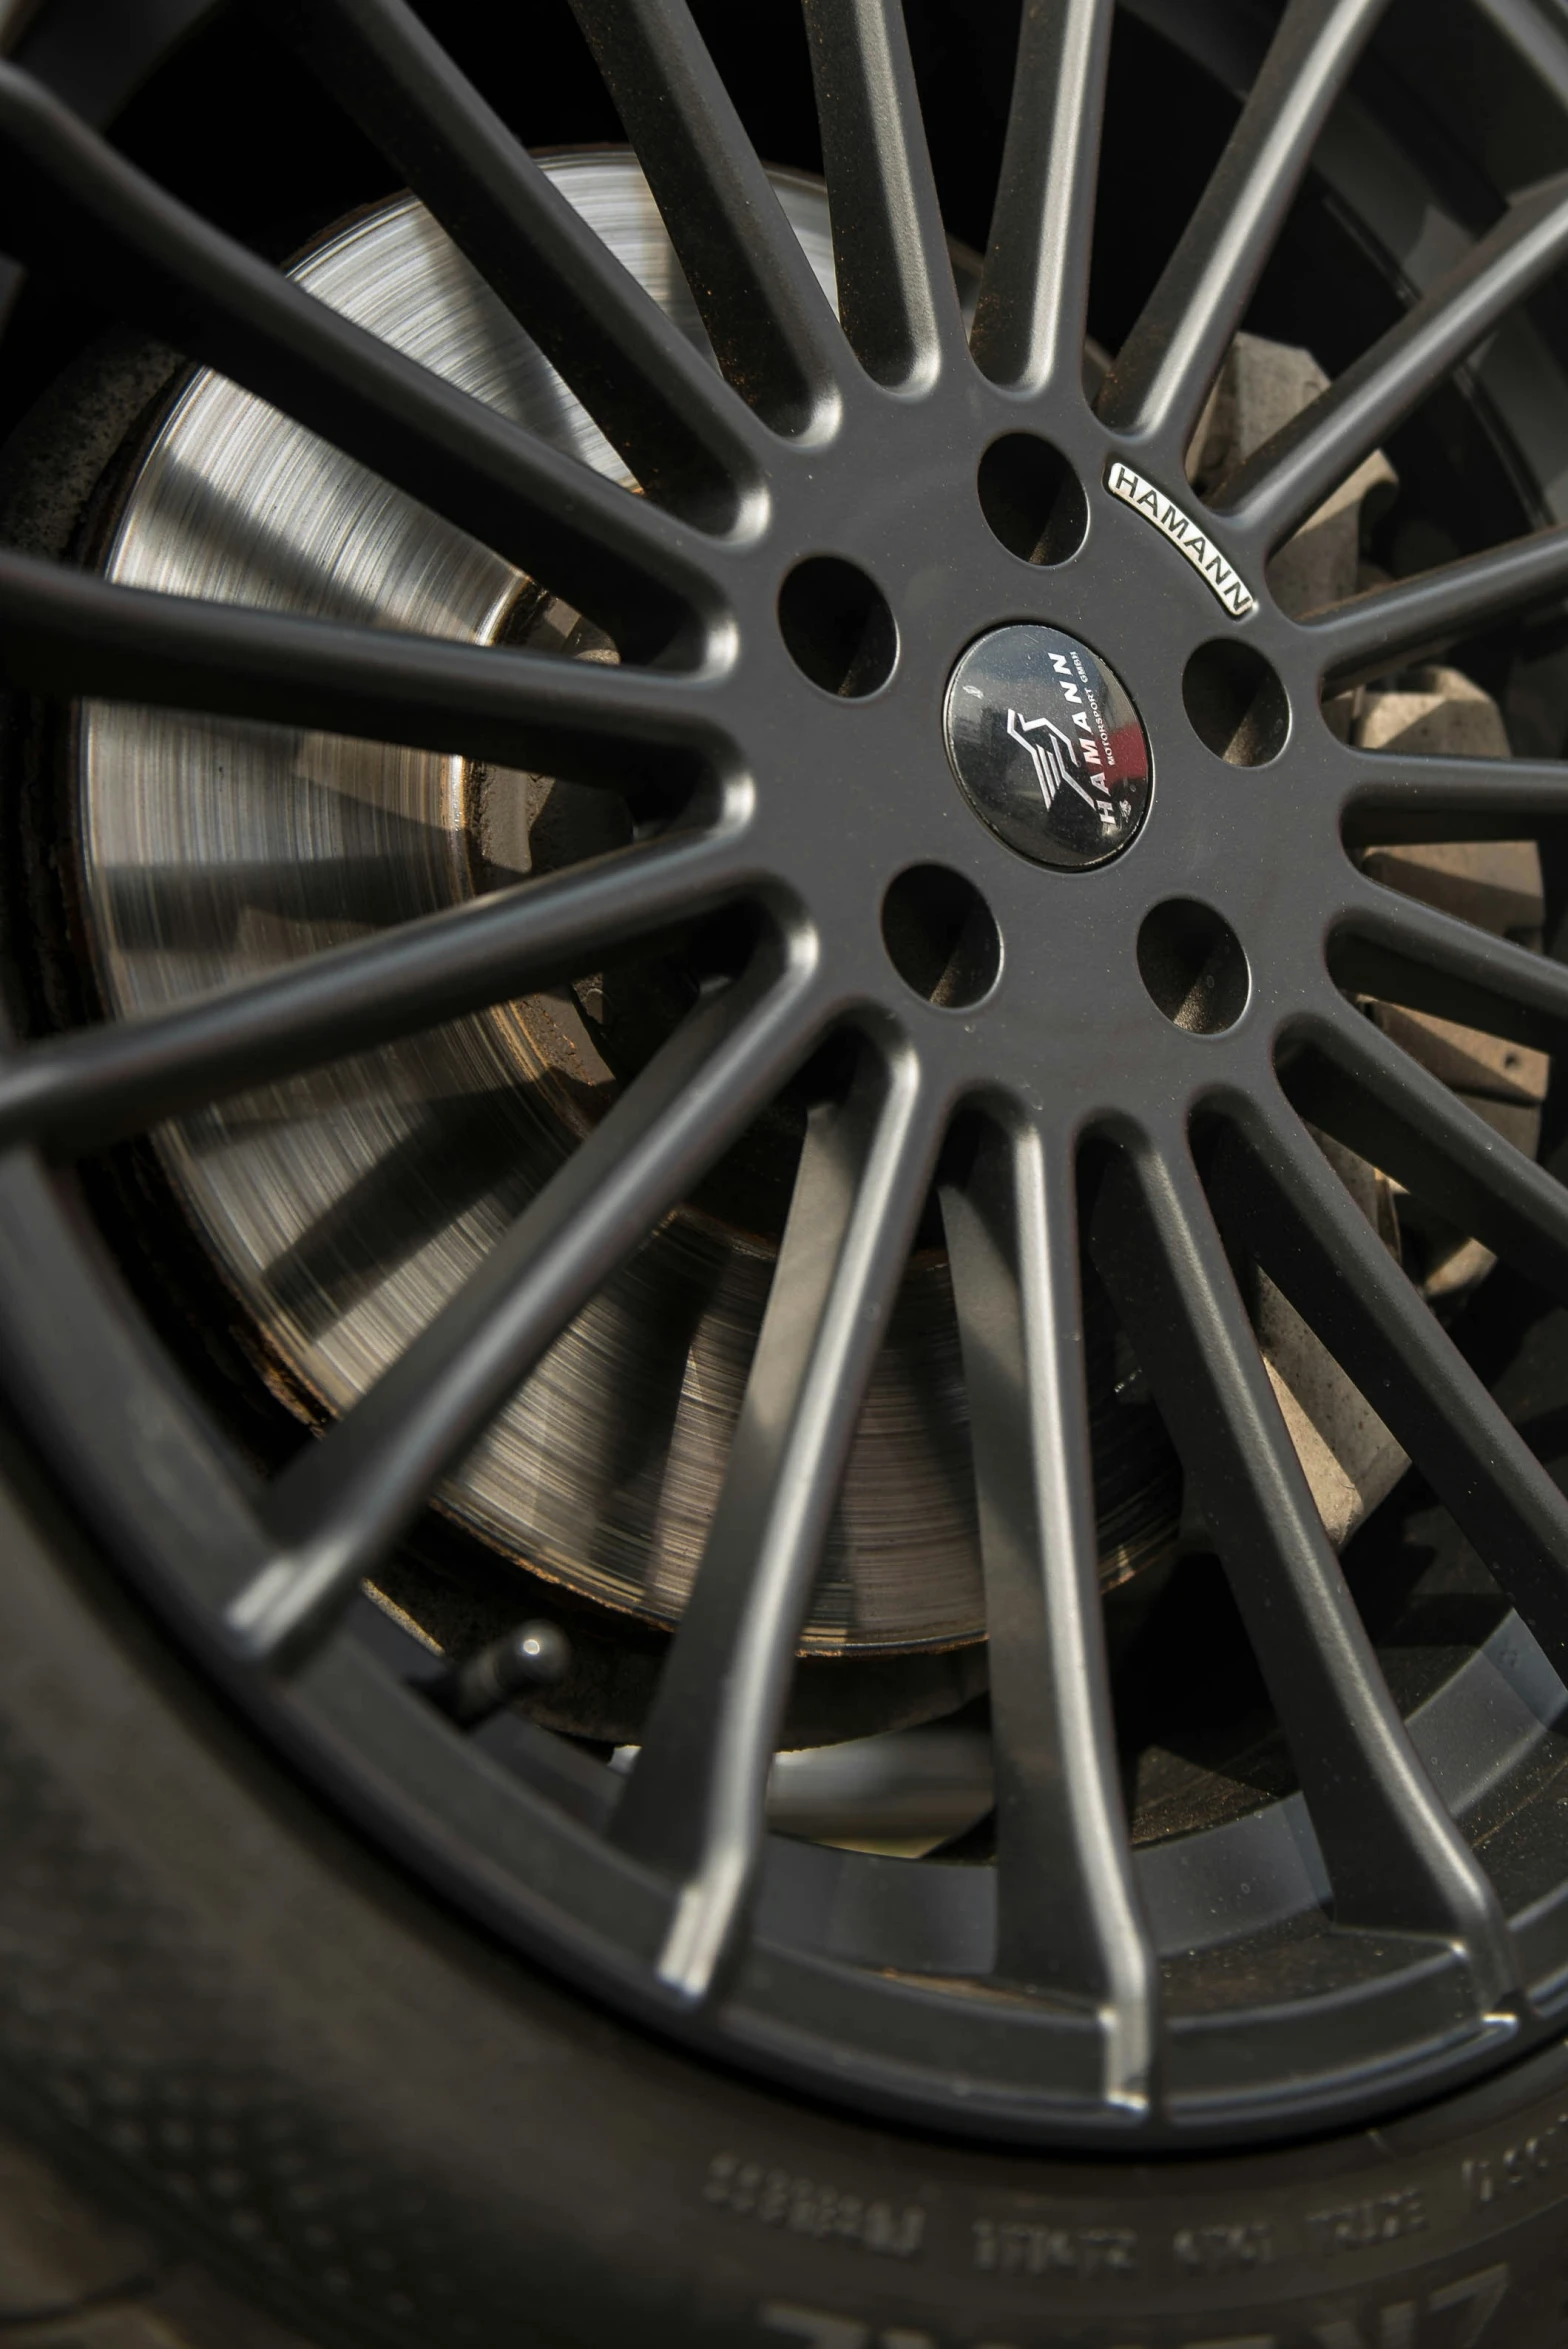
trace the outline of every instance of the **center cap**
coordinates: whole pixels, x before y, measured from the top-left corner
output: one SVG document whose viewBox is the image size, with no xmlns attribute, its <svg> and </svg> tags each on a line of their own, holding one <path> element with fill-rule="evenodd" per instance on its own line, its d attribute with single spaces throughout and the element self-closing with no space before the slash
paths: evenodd
<svg viewBox="0 0 1568 2349">
<path fill-rule="evenodd" d="M 1148 813 L 1153 781 L 1149 747 L 1136 708 L 1115 672 L 1078 640 L 1045 624 L 1019 624 L 996 629 L 970 646 L 952 672 L 944 712 L 947 749 L 957 779 L 977 812 L 998 837 L 1029 859 L 1061 869 L 1080 870 L 1101 864 L 1127 848 Z"/>
</svg>

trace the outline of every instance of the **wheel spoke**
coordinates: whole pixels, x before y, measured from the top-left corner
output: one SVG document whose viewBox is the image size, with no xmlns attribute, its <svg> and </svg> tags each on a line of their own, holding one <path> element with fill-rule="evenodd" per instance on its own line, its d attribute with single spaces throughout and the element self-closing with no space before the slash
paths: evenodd
<svg viewBox="0 0 1568 2349">
<path fill-rule="evenodd" d="M 704 687 L 679 673 L 649 672 L 551 654 L 484 647 L 180 597 L 110 583 L 92 573 L 0 549 L 0 672 L 17 687 L 67 698 L 89 696 L 205 712 L 466 755 L 615 788 L 685 792 L 732 757 L 704 707 Z"/>
<path fill-rule="evenodd" d="M 1559 1051 L 1568 1037 L 1568 968 L 1439 909 L 1357 875 L 1354 896 L 1331 939 L 1328 962 L 1337 985 L 1546 1052 Z"/>
<path fill-rule="evenodd" d="M 1299 1777 L 1331 1883 L 1338 1925 L 1443 1936 L 1466 1947 L 1483 2006 L 1491 2007 L 1513 1987 L 1514 1969 L 1505 1922 L 1481 1869 L 1430 1784 L 1406 1734 L 1327 1538 L 1268 1380 L 1260 1351 L 1183 1136 L 1159 1152 L 1147 1143 L 1116 1159 L 1101 1186 L 1090 1224 L 1094 1257 L 1142 1364 L 1187 1472 L 1191 1492 L 1220 1553 Z"/>
<path fill-rule="evenodd" d="M 1437 1493 L 1559 1670 L 1568 1676 L 1568 1503 L 1448 1336 L 1307 1133 L 1283 1104 L 1265 1116 L 1258 1105 L 1219 1137 L 1209 1162 L 1209 1186 L 1221 1224 L 1262 1267 L 1325 1344 Z"/>
<path fill-rule="evenodd" d="M 738 893 L 739 873 L 728 841 L 699 840 L 637 847 L 407 923 L 388 934 L 305 958 L 279 972 L 154 1018 L 108 1023 L 33 1046 L 0 1068 L 0 1145 L 40 1138 L 57 1150 L 96 1147 L 223 1095 L 317 1066 L 572 975 L 640 938 L 712 909 Z"/>
<path fill-rule="evenodd" d="M 1082 1348 L 1073 1152 L 1053 1136 L 991 1129 L 979 1139 L 972 1162 L 943 1180 L 942 1202 L 968 1390 L 985 1582 L 997 1803 L 999 1975 L 1086 2000 L 1104 2016 L 1106 2098 L 1129 2106 L 1146 2103 L 1156 2027 L 1158 1969 L 1138 1905 L 1117 1764 L 1104 1645 Z"/>
<path fill-rule="evenodd" d="M 1568 761 L 1537 761 L 1416 755 L 1408 758 L 1391 752 L 1352 754 L 1360 770 L 1344 799 L 1343 831 L 1350 846 L 1519 839 L 1562 827 L 1568 819 Z"/>
<path fill-rule="evenodd" d="M 1490 234 L 1311 406 L 1263 445 L 1222 485 L 1211 503 L 1241 529 L 1272 548 L 1304 521 L 1455 366 L 1568 255 L 1568 192 L 1560 178 L 1523 196 Z"/>
<path fill-rule="evenodd" d="M 1402 1183 L 1413 1195 L 1550 1293 L 1568 1303 L 1568 1193 L 1557 1179 L 1506 1140 L 1445 1084 L 1350 1006 L 1338 999 L 1298 1032 L 1296 1054 L 1281 1071 L 1286 1091 L 1301 1116 Z"/>
<path fill-rule="evenodd" d="M 1568 585 L 1568 525 L 1559 525 L 1398 584 L 1359 595 L 1324 619 L 1307 623 L 1306 634 L 1318 645 L 1324 682 L 1337 689 L 1443 650 L 1457 639 L 1510 613 L 1558 597 Z"/>
<path fill-rule="evenodd" d="M 1039 389 L 1055 379 L 1076 383 L 1081 379 L 1087 308 L 1089 265 L 1113 0 L 1027 0 L 1023 9 L 1008 128 L 972 338 L 973 358 L 987 376 L 1009 387 Z"/>
<path fill-rule="evenodd" d="M 690 2000 L 705 1997 L 738 1928 L 763 1845 L 767 1779 L 788 1694 L 790 1670 L 870 1373 L 902 1278 L 931 1177 L 941 1118 L 913 1052 L 868 1045 L 855 1083 L 844 1103 L 814 1112 L 726 1476 L 692 1595 L 661 1677 L 640 1756 L 611 1830 L 621 1847 L 678 1879 L 682 1890 L 659 1972 Z"/>
<path fill-rule="evenodd" d="M 564 378 L 647 492 L 703 526 L 723 530 L 735 521 L 741 494 L 759 472 L 755 425 L 700 353 L 576 211 L 402 0 L 291 0 L 267 14 L 371 136 Z"/>
<path fill-rule="evenodd" d="M 761 1110 L 809 1050 L 818 1016 L 809 956 L 801 951 L 783 972 L 767 957 L 748 975 L 698 1007 L 421 1335 L 338 1425 L 291 1464 L 273 1486 L 265 1513 L 282 1552 L 231 1604 L 228 1621 L 236 1646 L 252 1659 L 266 1659 L 316 1635 L 418 1513 L 436 1482 L 455 1466 L 574 1315 Z"/>
<path fill-rule="evenodd" d="M 683 0 L 573 0 L 573 6 L 653 191 L 723 373 L 760 415 L 780 432 L 799 433 L 833 406 L 846 352 L 839 328 Z"/>
<path fill-rule="evenodd" d="M 903 388 L 918 383 L 965 357 L 966 335 L 930 163 L 900 0 L 805 0 L 833 231 L 839 311 L 845 333 L 860 362 L 877 381 Z"/>
<path fill-rule="evenodd" d="M 1388 0 L 1291 0 L 1231 139 L 1168 266 L 1118 356 L 1099 400 L 1100 413 L 1113 428 L 1163 440 L 1168 466 L 1182 462 L 1208 395 L 1310 159 L 1311 148 Z"/>
<path fill-rule="evenodd" d="M 554 449 L 339 314 L 161 191 L 24 74 L 0 65 L 0 242 L 19 259 L 58 274 L 110 311 L 155 333 L 319 434 L 601 621 L 626 657 L 653 655 L 691 632 L 715 598 L 702 567 L 705 541 L 677 519 Z"/>
</svg>

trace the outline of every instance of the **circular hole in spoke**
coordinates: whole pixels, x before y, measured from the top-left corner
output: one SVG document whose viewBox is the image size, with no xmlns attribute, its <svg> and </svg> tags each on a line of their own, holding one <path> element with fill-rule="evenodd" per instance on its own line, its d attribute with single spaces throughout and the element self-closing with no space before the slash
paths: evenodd
<svg viewBox="0 0 1568 2349">
<path fill-rule="evenodd" d="M 892 673 L 897 653 L 897 634 L 892 612 L 875 583 L 852 563 L 834 556 L 816 556 L 803 561 L 790 572 L 779 595 L 778 615 L 786 646 L 801 671 L 816 684 L 836 696 L 859 697 L 875 692 Z"/>
<path fill-rule="evenodd" d="M 1170 899 L 1152 910 L 1142 923 L 1137 942 L 1138 968 L 1151 998 L 1173 1024 L 1191 1033 L 1214 1035 L 1233 1027 L 1245 1008 L 1250 990 L 1250 975 L 1245 955 L 1236 934 L 1218 913 L 1194 900 Z"/>
<path fill-rule="evenodd" d="M 995 984 L 1002 962 L 1001 938 L 987 903 L 971 882 L 949 868 L 928 863 L 910 868 L 894 879 L 883 901 L 881 923 L 884 942 L 895 969 L 916 994 L 940 1008 L 964 1008 L 979 1002 Z"/>
<path fill-rule="evenodd" d="M 1089 514 L 1083 486 L 1065 457 L 1049 442 L 1031 433 L 1011 433 L 990 444 L 981 460 L 977 484 L 982 511 L 994 535 L 1010 552 L 1035 565 L 1059 565 L 1078 551 L 1087 533 Z"/>
<path fill-rule="evenodd" d="M 1248 643 L 1223 639 L 1205 644 L 1190 658 L 1183 676 L 1183 702 L 1194 730 L 1209 749 L 1232 766 L 1256 767 L 1273 759 L 1284 746 L 1290 727 L 1290 708 L 1283 685 L 1269 662 Z"/>
</svg>

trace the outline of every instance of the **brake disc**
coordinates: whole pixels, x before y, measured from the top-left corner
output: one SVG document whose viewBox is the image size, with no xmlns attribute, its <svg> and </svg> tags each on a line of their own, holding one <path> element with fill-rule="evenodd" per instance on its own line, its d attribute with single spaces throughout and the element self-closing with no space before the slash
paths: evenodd
<svg viewBox="0 0 1568 2349">
<path fill-rule="evenodd" d="M 277 1388 L 303 1417 L 340 1414 L 382 1376 L 613 1100 L 619 1081 L 687 1006 L 681 972 L 667 962 L 558 989 L 212 1108 L 160 1130 L 157 1147 L 176 1194 L 259 1332 Z M 459 759 L 113 705 L 87 704 L 79 732 L 82 891 L 100 986 L 117 1014 L 149 1011 L 619 842 L 630 817 L 600 792 Z M 776 1113 L 696 1210 L 683 1209 L 581 1315 L 442 1493 L 446 1508 L 497 1549 L 586 1596 L 667 1624 L 682 1612 L 714 1507 L 773 1270 L 772 1206 L 785 1197 L 799 1135 Z M 104 568 L 126 584 L 615 661 L 610 641 L 493 554 L 218 375 L 185 380 L 122 494 Z M 870 1391 L 803 1646 L 817 1652 L 950 1646 L 984 1636 L 964 1391 L 944 1257 L 918 1251 Z M 416 201 L 401 197 L 327 237 L 295 269 L 309 290 L 449 379 L 623 484 L 631 477 L 575 397 Z M 1275 1387 L 1330 1536 L 1341 1543 L 1398 1478 L 1405 1455 L 1298 1315 L 1261 1277 L 1255 1311 Z M 1178 1533 L 1180 1486 L 1168 1447 L 1088 1292 L 1102 1581 L 1111 1586 L 1170 1554 Z M 599 152 L 550 160 L 551 178 L 696 345 L 705 346 L 696 310 L 636 161 Z M 1307 353 L 1240 335 L 1197 435 L 1195 478 L 1218 480 L 1316 396 L 1327 380 Z M 1346 723 L 1368 747 L 1500 748 L 1496 706 L 1455 671 L 1400 692 L 1362 690 Z M 1299 613 L 1356 591 L 1363 501 L 1394 480 L 1383 458 L 1369 459 L 1275 560 L 1271 585 Z M 1544 1063 L 1503 1070 L 1490 1039 L 1465 1044 L 1404 1013 L 1379 1014 L 1470 1097 L 1539 1101 Z M 1445 854 L 1449 906 L 1486 921 L 1497 848 L 1381 851 L 1380 877 L 1430 895 Z M 821 185 L 779 172 L 774 181 L 814 271 L 833 290 L 832 235 Z M 1349 1187 L 1398 1248 L 1393 1186 L 1340 1152 Z M 1540 897 L 1536 850 L 1513 851 L 1511 915 Z M 1440 1275 L 1457 1290 L 1490 1261 L 1454 1238 Z"/>
<path fill-rule="evenodd" d="M 668 963 L 584 980 L 221 1105 L 160 1129 L 156 1146 L 179 1199 L 263 1339 L 275 1384 L 302 1415 L 340 1414 L 395 1361 L 614 1099 L 619 1082 L 687 1007 L 681 971 Z M 100 703 L 85 705 L 79 734 L 81 888 L 100 986 L 115 1013 L 146 1013 L 626 838 L 630 819 L 602 793 L 437 755 Z M 775 1114 L 693 1209 L 683 1208 L 579 1316 L 442 1493 L 444 1506 L 494 1547 L 589 1597 L 667 1624 L 682 1612 L 719 1487 L 775 1262 L 774 1206 L 786 1200 L 800 1132 Z M 491 553 L 219 375 L 186 380 L 121 496 L 104 568 L 120 582 L 485 642 L 519 642 L 613 662 L 609 642 Z M 807 1651 L 944 1647 L 984 1636 L 965 1401 L 945 1258 L 935 1246 L 917 1252 L 874 1375 L 803 1645 Z M 449 379 L 622 483 L 626 469 L 556 373 L 416 201 L 401 197 L 324 240 L 294 271 L 312 292 Z M 1119 1363 L 1108 1319 L 1090 1329 L 1103 1578 L 1114 1583 L 1168 1552 L 1176 1532 L 1180 1479 L 1152 1412 Z M 601 152 L 547 163 L 555 183 L 696 344 L 705 338 L 661 221 L 634 160 Z M 831 292 L 834 260 L 822 186 L 778 172 L 774 182 L 811 265 Z"/>
</svg>

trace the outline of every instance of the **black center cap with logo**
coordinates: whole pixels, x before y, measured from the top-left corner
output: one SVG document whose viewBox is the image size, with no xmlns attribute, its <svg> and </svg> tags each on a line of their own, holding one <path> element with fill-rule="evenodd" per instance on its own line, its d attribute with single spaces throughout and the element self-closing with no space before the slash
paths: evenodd
<svg viewBox="0 0 1568 2349">
<path fill-rule="evenodd" d="M 1046 624 L 1021 624 L 998 628 L 971 645 L 955 667 L 945 702 L 945 731 L 949 756 L 960 786 L 986 824 L 1007 844 L 1034 862 L 1079 871 L 1102 864 L 1128 847 L 1143 824 L 1152 794 L 1152 762 L 1140 718 L 1126 690 L 1112 670 L 1080 641 Z"/>
</svg>

